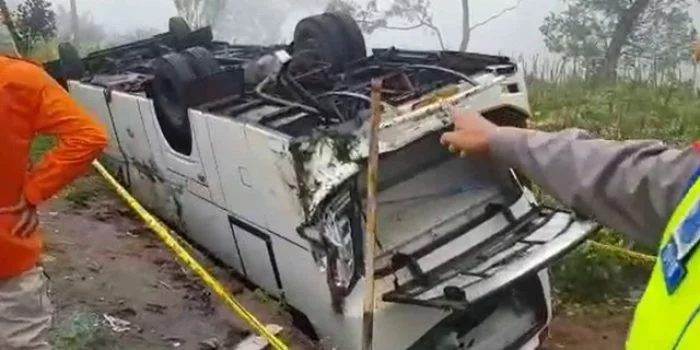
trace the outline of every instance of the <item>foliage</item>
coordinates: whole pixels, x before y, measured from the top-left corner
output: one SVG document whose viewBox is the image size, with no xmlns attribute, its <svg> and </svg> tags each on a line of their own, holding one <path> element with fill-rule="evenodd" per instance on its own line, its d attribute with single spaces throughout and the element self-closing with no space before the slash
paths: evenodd
<svg viewBox="0 0 700 350">
<path fill-rule="evenodd" d="M 433 31 L 438 39 L 442 42 L 442 38 L 437 27 L 432 24 L 432 16 L 430 12 L 430 4 L 428 0 L 395 0 L 390 2 L 386 8 L 381 8 L 376 0 L 370 1 L 363 5 L 353 0 L 302 0 L 296 1 L 252 0 L 237 1 L 227 0 L 223 6 L 217 5 L 224 14 L 214 27 L 218 34 L 223 34 L 226 40 L 270 44 L 279 42 L 281 38 L 280 28 L 268 25 L 271 23 L 283 23 L 294 10 L 306 9 L 310 12 L 317 12 L 323 9 L 330 11 L 341 11 L 349 14 L 357 20 L 366 34 L 371 34 L 378 29 L 403 30 L 408 30 L 426 27 Z M 395 25 L 397 21 L 405 24 L 401 26 Z"/>
<path fill-rule="evenodd" d="M 583 60 L 587 62 L 594 58 L 603 59 L 613 40 L 617 26 L 634 2 L 626 0 L 563 0 L 566 5 L 566 9 L 559 13 L 553 12 L 546 17 L 540 29 L 544 36 L 545 44 L 550 51 L 572 60 Z M 623 41 L 621 56 L 623 65 L 632 66 L 642 63 L 650 64 L 663 71 L 668 70 L 689 57 L 688 46 L 692 24 L 689 13 L 690 7 L 688 0 L 651 0 L 649 4 L 637 19 L 629 35 Z"/>
<path fill-rule="evenodd" d="M 332 0 L 328 3 L 327 10 L 344 12 L 350 14 L 358 23 L 365 34 L 371 34 L 378 29 L 401 30 L 411 30 L 423 27 L 431 30 L 443 49 L 446 48 L 439 28 L 433 24 L 430 0 L 393 0 L 387 8 L 381 8 L 378 4 L 377 0 L 371 0 L 364 6 L 353 0 Z M 406 24 L 400 25 L 392 24 L 397 20 Z"/>
<path fill-rule="evenodd" d="M 554 130 L 570 127 L 580 127 L 588 130 L 601 137 L 612 139 L 647 138 L 661 139 L 676 144 L 686 143 L 700 135 L 700 125 L 697 121 L 697 116 L 700 109 L 700 100 L 694 95 L 690 86 L 685 84 L 654 86 L 644 82 L 624 82 L 603 86 L 592 85 L 589 81 L 577 80 L 556 84 L 543 81 L 533 80 L 529 87 L 530 99 L 537 117 L 535 121 L 535 127 Z"/>
<path fill-rule="evenodd" d="M 692 19 L 689 14 L 691 4 L 686 0 L 656 0 L 651 2 L 650 6 L 639 21 L 637 28 L 628 39 L 630 43 L 624 59 L 628 60 L 627 64 L 633 64 L 636 59 L 640 58 L 652 61 L 661 70 L 666 70 L 675 66 L 681 62 L 687 62 L 690 55 L 689 43 L 691 42 L 693 28 Z"/>
<path fill-rule="evenodd" d="M 30 52 L 39 42 L 49 40 L 56 35 L 57 28 L 56 21 L 56 14 L 51 8 L 51 3 L 46 0 L 25 0 L 23 3 L 19 4 L 13 14 L 13 19 L 17 32 L 21 38 L 18 44 L 18 49 L 22 54 Z"/>
<path fill-rule="evenodd" d="M 52 331 L 51 338 L 52 343 L 57 350 L 67 350 L 118 349 L 117 342 L 117 337 L 101 326 L 102 320 L 100 316 L 94 313 L 84 310 L 75 310 L 67 317 L 61 320 Z"/>
<path fill-rule="evenodd" d="M 559 296 L 566 301 L 602 303 L 610 298 L 622 295 L 626 292 L 626 281 L 618 277 L 622 274 L 622 265 L 617 261 L 593 250 L 588 246 L 584 245 L 576 249 L 560 262 L 552 267 L 551 271 L 554 276 L 553 281 Z"/>
</svg>

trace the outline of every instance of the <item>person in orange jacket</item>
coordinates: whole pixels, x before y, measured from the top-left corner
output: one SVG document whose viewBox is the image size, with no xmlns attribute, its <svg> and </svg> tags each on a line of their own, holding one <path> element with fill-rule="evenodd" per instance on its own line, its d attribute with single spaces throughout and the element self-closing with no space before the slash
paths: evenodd
<svg viewBox="0 0 700 350">
<path fill-rule="evenodd" d="M 38 65 L 22 59 L 0 56 L 0 114 L 3 123 L 0 129 L 0 162 L 3 168 L 0 172 L 0 350 L 43 350 L 50 349 L 47 334 L 51 324 L 52 308 L 47 293 L 47 278 L 39 264 L 42 242 L 38 228 L 36 207 L 53 196 L 86 171 L 107 144 L 108 138 L 103 126 L 78 105 L 64 89 Z M 39 134 L 54 135 L 58 143 L 34 165 L 30 165 L 29 154 L 32 141 Z"/>
</svg>

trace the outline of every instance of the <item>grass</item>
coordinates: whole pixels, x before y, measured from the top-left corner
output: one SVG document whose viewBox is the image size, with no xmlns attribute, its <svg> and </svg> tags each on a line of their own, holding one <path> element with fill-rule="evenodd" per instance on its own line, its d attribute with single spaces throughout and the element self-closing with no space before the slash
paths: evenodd
<svg viewBox="0 0 700 350">
<path fill-rule="evenodd" d="M 529 86 L 530 97 L 535 117 L 534 121 L 537 128 L 548 130 L 555 130 L 570 127 L 578 127 L 586 129 L 601 137 L 609 139 L 659 139 L 677 144 L 686 144 L 700 136 L 700 99 L 695 95 L 690 87 L 685 85 L 656 87 L 638 82 L 620 82 L 615 84 L 595 85 L 583 81 L 573 80 L 561 83 L 551 83 L 535 80 Z"/>
<path fill-rule="evenodd" d="M 594 84 L 579 78 L 562 79 L 552 82 L 530 77 L 529 88 L 530 102 L 534 113 L 533 128 L 547 130 L 558 130 L 572 127 L 585 129 L 602 138 L 617 140 L 628 139 L 658 139 L 674 145 L 684 146 L 700 138 L 700 99 L 688 84 L 663 85 L 640 82 L 625 81 L 605 84 Z M 630 299 L 630 289 L 637 289 L 644 285 L 650 269 L 631 265 L 623 258 L 602 253 L 583 245 L 552 268 L 554 285 L 560 300 L 572 303 L 607 303 Z M 593 239 L 620 247 L 625 243 L 620 233 L 605 229 Z M 654 255 L 654 247 L 634 247 L 646 253 Z"/>
<path fill-rule="evenodd" d="M 51 336 L 52 340 L 52 345 L 58 350 L 88 350 L 97 349 L 114 350 L 118 349 L 118 337 L 111 333 L 110 330 L 103 326 L 100 315 L 88 311 L 76 310 L 71 314 L 60 322 L 54 329 Z"/>
</svg>

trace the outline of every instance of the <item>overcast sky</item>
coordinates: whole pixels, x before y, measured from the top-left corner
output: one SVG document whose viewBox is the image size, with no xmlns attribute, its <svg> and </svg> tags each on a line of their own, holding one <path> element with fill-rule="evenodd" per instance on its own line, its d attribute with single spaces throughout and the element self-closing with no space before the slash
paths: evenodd
<svg viewBox="0 0 700 350">
<path fill-rule="evenodd" d="M 561 8 L 562 0 L 522 0 L 517 10 L 509 12 L 488 24 L 473 31 L 469 50 L 489 53 L 522 54 L 529 56 L 545 52 L 541 34 L 538 29 L 544 18 L 551 10 Z M 168 18 L 177 14 L 172 0 L 77 0 L 80 12 L 89 11 L 98 22 L 111 32 L 126 32 L 134 29 L 147 27 L 166 30 Z M 448 48 L 456 48 L 461 38 L 460 0 L 432 0 L 435 24 L 440 28 Z M 438 48 L 437 40 L 426 31 L 419 30 L 410 32 L 402 31 L 379 31 L 368 39 L 370 46 L 395 46 L 411 48 Z M 477 23 L 514 4 L 519 0 L 471 0 L 471 22 Z M 309 13 L 291 13 L 288 20 L 283 25 L 283 32 L 291 34 L 295 23 Z M 700 4 L 696 1 L 692 12 L 697 26 L 700 30 Z M 62 4 L 68 8 L 69 0 L 53 0 L 53 4 Z"/>
</svg>

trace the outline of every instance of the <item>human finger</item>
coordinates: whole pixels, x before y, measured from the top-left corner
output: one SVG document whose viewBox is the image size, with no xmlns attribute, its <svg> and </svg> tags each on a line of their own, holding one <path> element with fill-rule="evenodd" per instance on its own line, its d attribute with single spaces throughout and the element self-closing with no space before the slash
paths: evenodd
<svg viewBox="0 0 700 350">
<path fill-rule="evenodd" d="M 4 207 L 0 207 L 0 214 L 16 213 L 22 210 L 28 206 L 24 200 L 20 200 L 18 203 L 13 205 Z"/>
<path fill-rule="evenodd" d="M 31 210 L 27 210 L 22 213 L 19 220 L 13 229 L 13 235 L 25 238 L 32 234 L 37 228 L 39 223 L 38 218 L 35 211 Z"/>
<path fill-rule="evenodd" d="M 452 132 L 446 132 L 442 134 L 440 140 L 441 144 L 448 146 L 451 149 L 455 149 L 457 148 L 453 145 L 460 143 L 458 141 L 459 137 L 459 133 L 454 131 L 450 131 Z"/>
</svg>

